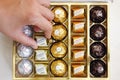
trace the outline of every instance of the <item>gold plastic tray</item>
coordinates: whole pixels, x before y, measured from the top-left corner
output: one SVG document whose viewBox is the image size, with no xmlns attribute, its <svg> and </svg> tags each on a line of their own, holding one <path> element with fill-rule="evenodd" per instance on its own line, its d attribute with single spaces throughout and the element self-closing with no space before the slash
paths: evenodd
<svg viewBox="0 0 120 80">
<path fill-rule="evenodd" d="M 68 45 L 68 52 L 66 57 L 68 58 L 63 59 L 67 62 L 68 66 L 68 69 L 67 76 L 63 77 L 46 76 L 42 76 L 38 77 L 38 76 L 36 77 L 34 73 L 36 72 L 34 72 L 28 77 L 21 77 L 17 76 L 16 71 L 17 71 L 16 69 L 17 61 L 22 59 L 20 58 L 15 54 L 17 54 L 16 51 L 16 43 L 14 43 L 13 48 L 13 80 L 109 80 L 110 73 L 109 62 L 110 57 L 109 48 L 109 34 L 108 36 L 109 28 L 109 13 L 108 15 L 109 11 L 109 4 L 107 3 L 71 3 L 73 2 L 66 3 L 68 2 L 64 3 L 59 3 L 61 2 L 57 3 L 59 2 L 55 3 L 51 3 L 51 7 L 58 6 L 66 6 L 65 8 L 67 9 L 68 13 L 68 18 L 66 22 L 64 23 L 67 27 L 68 33 L 67 37 L 63 42 Z M 91 24 L 90 19 L 90 13 L 89 13 L 91 6 L 95 6 L 93 5 L 106 6 L 107 15 L 106 24 L 105 24 L 107 31 L 106 41 L 105 43 L 107 47 L 107 51 L 106 58 L 107 69 L 106 76 L 104 77 L 100 77 L 94 78 L 96 77 L 91 77 L 90 70 L 90 60 L 91 62 L 90 47 L 91 42 L 90 39 L 90 30 L 89 32 Z M 71 51 L 72 47 L 71 44 L 72 46 L 72 41 L 71 37 L 73 34 L 71 30 L 72 20 L 71 15 L 72 17 L 71 10 L 71 6 L 74 6 L 72 5 L 77 6 L 81 6 L 85 7 L 86 11 L 85 12 L 85 19 L 84 21 L 86 22 L 85 27 L 86 25 L 85 32 L 87 34 L 83 36 L 86 38 L 85 43 L 85 47 L 79 49 L 86 49 L 86 58 L 85 62 L 79 62 L 82 63 L 86 63 L 86 76 L 84 77 L 72 77 L 71 64 L 75 63 L 76 62 L 72 62 L 71 53 L 72 53 Z M 35 55 L 34 57 L 34 55 L 29 58 L 34 64 L 41 63 L 50 63 L 48 62 L 39 62 L 34 60 Z M 36 34 L 38 36 L 42 34 L 36 33 L 35 33 L 34 36 L 35 38 Z M 50 56 L 51 59 L 49 60 L 53 60 L 55 59 Z M 41 48 L 44 49 L 49 49 L 49 47 L 45 47 L 47 48 Z M 41 49 L 39 46 L 38 50 Z"/>
</svg>

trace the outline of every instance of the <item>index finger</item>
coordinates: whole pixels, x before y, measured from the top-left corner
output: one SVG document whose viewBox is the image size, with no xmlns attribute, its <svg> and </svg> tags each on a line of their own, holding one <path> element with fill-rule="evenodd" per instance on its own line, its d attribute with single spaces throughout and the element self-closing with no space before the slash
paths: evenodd
<svg viewBox="0 0 120 80">
<path fill-rule="evenodd" d="M 51 38 L 52 28 L 52 23 L 42 16 L 39 15 L 38 17 L 34 18 L 33 22 L 34 21 L 33 23 L 32 21 L 33 25 L 34 25 L 40 28 L 40 30 L 44 31 L 45 37 L 49 39 Z"/>
<path fill-rule="evenodd" d="M 50 0 L 38 0 L 41 5 L 46 7 L 50 7 Z"/>
</svg>

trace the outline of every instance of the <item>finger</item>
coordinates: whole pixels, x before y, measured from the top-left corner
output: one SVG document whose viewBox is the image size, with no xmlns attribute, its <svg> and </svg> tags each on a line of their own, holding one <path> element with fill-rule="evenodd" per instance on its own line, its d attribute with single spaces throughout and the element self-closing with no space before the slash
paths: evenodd
<svg viewBox="0 0 120 80">
<path fill-rule="evenodd" d="M 33 27 L 33 28 L 35 32 L 39 32 L 40 30 L 40 28 L 36 26 Z"/>
<path fill-rule="evenodd" d="M 22 31 L 20 32 L 16 32 L 16 34 L 11 36 L 14 38 L 12 39 L 16 40 L 16 41 L 21 43 L 27 46 L 31 46 L 32 48 L 37 49 L 37 44 L 34 39 L 31 38 L 22 33 Z M 18 36 L 19 34 L 19 38 Z"/>
<path fill-rule="evenodd" d="M 41 6 L 40 9 L 40 13 L 46 18 L 50 21 L 52 21 L 54 18 L 54 14 L 50 11 L 51 10 L 45 7 Z"/>
<path fill-rule="evenodd" d="M 41 5 L 47 7 L 47 9 L 50 5 L 50 0 L 38 0 Z"/>
<path fill-rule="evenodd" d="M 44 31 L 46 39 L 47 38 L 51 38 L 52 26 L 51 22 L 50 22 L 45 18 L 43 16 L 39 15 L 38 17 L 35 17 L 30 20 L 33 21 L 29 23 L 33 25 L 34 25 L 40 28 L 40 30 Z"/>
</svg>

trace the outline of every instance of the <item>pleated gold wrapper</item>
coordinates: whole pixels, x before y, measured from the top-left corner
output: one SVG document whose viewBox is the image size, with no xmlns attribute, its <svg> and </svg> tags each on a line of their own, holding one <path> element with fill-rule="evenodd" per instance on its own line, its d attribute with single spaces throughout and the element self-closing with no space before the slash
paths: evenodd
<svg viewBox="0 0 120 80">
<path fill-rule="evenodd" d="M 67 18 L 67 11 L 64 9 L 65 8 L 61 6 L 57 6 L 53 8 L 52 11 L 54 14 L 54 22 L 63 23 Z"/>
<path fill-rule="evenodd" d="M 56 60 L 52 62 L 50 67 L 51 71 L 51 74 L 52 72 L 55 76 L 60 77 L 64 76 L 67 71 L 67 64 L 62 60 Z"/>
<path fill-rule="evenodd" d="M 56 58 L 63 58 L 67 53 L 67 47 L 64 43 L 60 42 L 56 43 L 54 43 L 51 48 L 51 50 L 50 50 L 52 55 Z"/>
<path fill-rule="evenodd" d="M 60 24 L 55 24 L 57 25 L 53 25 L 53 29 L 52 36 L 55 40 L 62 40 L 66 37 L 67 33 L 67 30 L 64 25 Z"/>
</svg>

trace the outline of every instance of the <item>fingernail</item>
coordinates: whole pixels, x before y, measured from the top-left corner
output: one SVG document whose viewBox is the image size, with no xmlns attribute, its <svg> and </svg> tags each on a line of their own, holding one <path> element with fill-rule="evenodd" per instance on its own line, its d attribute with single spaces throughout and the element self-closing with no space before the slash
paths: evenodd
<svg viewBox="0 0 120 80">
<path fill-rule="evenodd" d="M 48 39 L 52 38 L 50 37 L 52 36 L 48 36 Z"/>
<path fill-rule="evenodd" d="M 36 45 L 32 45 L 33 50 L 34 49 L 37 49 L 39 47 Z"/>
</svg>

